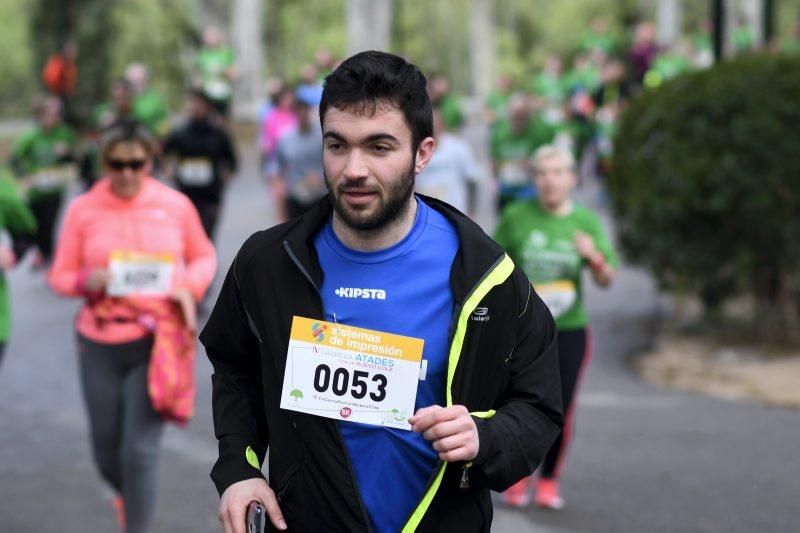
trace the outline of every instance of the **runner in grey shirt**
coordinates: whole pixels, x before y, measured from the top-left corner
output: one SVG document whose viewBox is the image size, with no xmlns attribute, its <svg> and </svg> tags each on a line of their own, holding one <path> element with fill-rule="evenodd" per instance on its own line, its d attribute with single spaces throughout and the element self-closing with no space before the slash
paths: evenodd
<svg viewBox="0 0 800 533">
<path fill-rule="evenodd" d="M 278 143 L 277 152 L 278 180 L 283 181 L 286 192 L 285 196 L 286 212 L 290 219 L 301 215 L 317 200 L 328 193 L 323 179 L 322 152 L 323 142 L 319 124 L 313 118 L 313 111 L 311 103 L 302 98 L 302 93 L 298 93 L 295 109 L 299 122 L 297 128 L 285 134 Z"/>
<path fill-rule="evenodd" d="M 434 136 L 436 144 L 433 156 L 427 167 L 416 176 L 415 188 L 416 192 L 439 199 L 448 203 L 464 213 L 470 215 L 474 214 L 476 185 L 483 174 L 482 170 L 476 161 L 469 145 L 466 141 L 455 134 L 443 130 L 442 125 L 441 115 L 438 109 L 434 109 Z"/>
</svg>

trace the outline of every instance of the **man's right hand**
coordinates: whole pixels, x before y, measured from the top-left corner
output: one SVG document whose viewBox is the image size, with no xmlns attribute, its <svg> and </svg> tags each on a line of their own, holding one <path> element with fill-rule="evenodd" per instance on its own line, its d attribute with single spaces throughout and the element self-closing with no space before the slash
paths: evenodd
<svg viewBox="0 0 800 533">
<path fill-rule="evenodd" d="M 246 533 L 246 516 L 248 505 L 253 501 L 258 501 L 263 505 L 272 524 L 279 530 L 286 530 L 287 526 L 274 493 L 265 480 L 260 478 L 254 478 L 235 483 L 226 489 L 220 500 L 219 519 L 222 523 L 224 533 Z"/>
</svg>

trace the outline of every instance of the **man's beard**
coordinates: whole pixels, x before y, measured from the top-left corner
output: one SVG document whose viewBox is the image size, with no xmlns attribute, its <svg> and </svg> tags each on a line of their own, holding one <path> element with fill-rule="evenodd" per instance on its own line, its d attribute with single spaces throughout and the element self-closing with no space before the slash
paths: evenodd
<svg viewBox="0 0 800 533">
<path fill-rule="evenodd" d="M 360 182 L 353 184 L 343 184 L 334 192 L 326 174 L 325 180 L 329 190 L 329 197 L 336 213 L 344 223 L 352 229 L 359 231 L 370 231 L 386 226 L 401 217 L 409 206 L 409 198 L 413 195 L 414 185 L 414 160 L 402 174 L 401 178 L 393 181 L 392 185 L 385 190 L 386 196 L 379 196 L 379 206 L 370 214 L 365 216 L 359 210 L 350 208 L 339 197 L 350 187 L 356 188 L 361 187 Z M 372 192 L 380 193 L 380 189 L 374 188 Z"/>
</svg>

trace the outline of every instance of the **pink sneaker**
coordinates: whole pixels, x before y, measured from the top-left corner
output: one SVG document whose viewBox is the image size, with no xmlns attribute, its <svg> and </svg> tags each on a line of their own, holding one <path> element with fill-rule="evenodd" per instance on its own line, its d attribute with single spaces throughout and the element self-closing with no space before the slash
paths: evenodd
<svg viewBox="0 0 800 533">
<path fill-rule="evenodd" d="M 537 481 L 536 488 L 536 494 L 534 502 L 538 507 L 553 510 L 559 510 L 563 508 L 565 503 L 563 499 L 560 497 L 558 480 L 541 478 Z"/>
<path fill-rule="evenodd" d="M 507 506 L 520 508 L 525 507 L 531 502 L 529 487 L 530 483 L 530 477 L 526 477 L 521 480 L 506 490 L 503 494 L 504 501 Z"/>
<path fill-rule="evenodd" d="M 116 514 L 117 519 L 120 527 L 120 531 L 124 533 L 126 530 L 126 526 L 125 507 L 124 500 L 121 496 L 117 496 L 112 501 Z"/>
</svg>

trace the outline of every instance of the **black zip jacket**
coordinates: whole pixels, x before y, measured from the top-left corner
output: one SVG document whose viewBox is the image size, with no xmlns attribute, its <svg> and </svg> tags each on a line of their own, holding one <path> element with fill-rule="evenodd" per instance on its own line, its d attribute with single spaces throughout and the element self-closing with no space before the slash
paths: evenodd
<svg viewBox="0 0 800 533">
<path fill-rule="evenodd" d="M 338 421 L 279 409 L 292 316 L 325 319 L 319 289 L 324 278 L 312 239 L 331 215 L 330 201 L 325 197 L 302 217 L 254 234 L 244 243 L 229 271 L 217 302 L 200 338 L 213 365 L 213 415 L 220 456 L 210 475 L 221 495 L 234 482 L 264 476 L 259 468 L 269 447 L 269 483 L 275 492 L 290 531 L 369 531 L 372 527 L 361 499 Z M 501 491 L 535 470 L 563 426 L 555 325 L 547 308 L 533 290 L 526 276 L 475 223 L 447 204 L 421 196 L 426 203 L 446 216 L 457 229 L 461 243 L 451 269 L 450 282 L 455 304 L 449 335 L 451 348 L 448 362 L 447 405 L 465 405 L 473 415 L 479 432 L 479 454 L 471 463 L 439 463 L 430 480 L 426 492 L 402 531 L 489 531 L 493 515 L 489 490 Z"/>
</svg>

